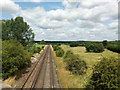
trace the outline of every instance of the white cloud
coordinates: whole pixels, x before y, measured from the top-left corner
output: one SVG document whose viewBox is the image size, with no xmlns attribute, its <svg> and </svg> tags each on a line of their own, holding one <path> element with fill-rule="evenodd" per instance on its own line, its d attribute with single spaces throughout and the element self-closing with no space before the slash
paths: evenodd
<svg viewBox="0 0 120 90">
<path fill-rule="evenodd" d="M 36 35 L 35 40 L 43 40 L 41 39 L 48 40 L 101 40 L 105 39 L 109 40 L 113 40 L 117 39 L 118 35 L 117 37 L 118 34 L 116 33 L 118 29 L 116 28 L 117 26 L 117 21 L 116 23 L 118 13 L 118 9 L 117 11 L 118 6 L 117 2 L 113 0 L 99 0 L 101 1 L 95 0 L 79 0 L 79 2 L 76 0 L 76 2 L 71 0 L 64 0 L 62 4 L 64 5 L 65 9 L 60 9 L 45 11 L 45 9 L 41 7 L 36 7 L 28 9 L 22 10 L 18 13 L 17 14 L 24 17 L 25 21 L 27 21 L 33 29 Z M 107 23 L 105 22 L 109 21 L 107 22 L 111 21 L 113 22 Z"/>
<path fill-rule="evenodd" d="M 21 8 L 21 7 L 13 2 L 14 1 L 8 0 L 2 0 L 1 4 L 0 2 L 0 8 L 3 10 L 1 11 L 0 12 L 16 12 L 22 9 Z"/>
<path fill-rule="evenodd" d="M 115 21 L 109 24 L 109 28 L 113 29 L 117 29 L 118 27 L 118 21 Z"/>
</svg>

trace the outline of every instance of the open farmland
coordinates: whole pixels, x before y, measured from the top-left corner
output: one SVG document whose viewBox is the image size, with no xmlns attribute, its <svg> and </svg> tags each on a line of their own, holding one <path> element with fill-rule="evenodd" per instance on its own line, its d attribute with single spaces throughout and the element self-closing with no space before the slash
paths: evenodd
<svg viewBox="0 0 120 90">
<path fill-rule="evenodd" d="M 88 68 L 86 72 L 86 74 L 80 75 L 74 75 L 69 71 L 65 69 L 66 64 L 63 62 L 63 56 L 62 58 L 60 57 L 56 57 L 56 62 L 58 69 L 59 74 L 61 82 L 64 88 L 84 88 L 86 84 L 87 84 L 89 79 L 90 79 L 93 69 L 92 69 L 94 65 L 95 64 L 100 61 L 102 57 L 114 57 L 118 58 L 118 53 L 113 52 L 106 49 L 101 53 L 86 52 L 86 51 L 85 47 L 79 46 L 81 47 L 70 47 L 67 45 L 61 45 L 62 48 L 65 52 L 69 50 L 73 51 L 75 54 L 78 54 L 80 59 L 84 60 L 87 64 Z"/>
</svg>

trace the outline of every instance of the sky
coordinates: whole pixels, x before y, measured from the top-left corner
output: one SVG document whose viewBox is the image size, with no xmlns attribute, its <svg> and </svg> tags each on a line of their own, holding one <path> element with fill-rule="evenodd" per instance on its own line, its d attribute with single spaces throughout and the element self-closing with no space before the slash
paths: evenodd
<svg viewBox="0 0 120 90">
<path fill-rule="evenodd" d="M 37 41 L 41 40 L 50 41 L 84 41 L 95 41 L 110 40 L 110 41 L 114 40 L 118 40 L 118 1 L 116 0 L 1 0 L 0 3 L 0 13 L 2 13 L 2 17 L 0 17 L 0 19 L 9 19 L 14 18 L 18 16 L 22 16 L 24 19 L 24 21 L 28 23 L 32 29 L 35 34 L 35 40 Z"/>
</svg>

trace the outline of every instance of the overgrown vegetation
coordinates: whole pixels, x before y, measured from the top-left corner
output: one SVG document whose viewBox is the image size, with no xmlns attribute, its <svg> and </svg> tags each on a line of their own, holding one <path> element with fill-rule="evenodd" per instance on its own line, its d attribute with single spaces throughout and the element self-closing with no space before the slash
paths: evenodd
<svg viewBox="0 0 120 90">
<path fill-rule="evenodd" d="M 40 53 L 40 52 L 44 47 L 44 45 L 39 44 L 35 45 L 37 44 L 34 44 L 30 47 L 25 47 L 26 50 L 28 50 L 28 52 L 35 53 Z"/>
<path fill-rule="evenodd" d="M 21 43 L 20 43 L 16 40 L 4 40 L 2 43 L 2 75 L 3 79 L 9 78 L 7 77 L 16 73 L 16 72 L 28 66 L 29 66 L 31 61 L 30 62 L 31 54 L 32 53 L 27 52 L 29 51 L 24 50 L 24 48 Z"/>
<path fill-rule="evenodd" d="M 120 48 L 119 44 L 108 44 L 107 47 L 107 49 L 112 51 L 115 52 L 120 53 Z"/>
<path fill-rule="evenodd" d="M 53 45 L 54 52 L 55 50 L 56 52 L 56 56 L 59 57 L 63 57 L 64 53 L 64 50 L 58 45 Z"/>
<path fill-rule="evenodd" d="M 82 60 L 80 60 L 78 55 L 73 54 L 73 52 L 71 51 L 67 51 L 64 57 L 64 61 L 66 64 L 66 69 L 67 69 L 73 73 L 74 74 L 82 75 L 82 74 L 86 72 L 87 67 L 86 63 Z"/>
<path fill-rule="evenodd" d="M 104 90 L 111 89 L 120 88 L 120 72 L 118 71 L 120 68 L 119 60 L 115 58 L 104 58 L 99 62 L 97 63 L 99 64 L 96 64 L 93 70 L 93 74 L 91 78 L 90 79 L 89 83 L 86 87 L 88 88 L 86 89 L 93 89 L 98 90 L 96 89 Z"/>
<path fill-rule="evenodd" d="M 5 79 L 12 75 L 13 75 L 20 70 L 30 65 L 31 61 L 31 58 L 32 54 L 40 51 L 40 48 L 38 48 L 34 47 L 34 49 L 30 51 L 31 47 L 33 47 L 34 36 L 34 32 L 33 34 L 32 30 L 27 23 L 28 22 L 24 22 L 23 17 L 16 17 L 14 20 L 13 18 L 10 20 L 2 20 L 2 75 L 3 79 Z"/>
<path fill-rule="evenodd" d="M 106 48 L 107 46 L 107 40 L 103 40 L 103 42 L 102 42 L 104 47 Z"/>
<path fill-rule="evenodd" d="M 101 43 L 90 42 L 85 45 L 87 53 L 88 52 L 96 52 L 97 53 L 105 51 L 104 50 L 103 44 Z"/>
</svg>

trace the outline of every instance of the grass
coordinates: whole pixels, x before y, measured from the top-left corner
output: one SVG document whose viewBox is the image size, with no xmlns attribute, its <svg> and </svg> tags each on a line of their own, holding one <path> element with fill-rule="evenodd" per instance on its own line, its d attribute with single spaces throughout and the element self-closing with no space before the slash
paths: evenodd
<svg viewBox="0 0 120 90">
<path fill-rule="evenodd" d="M 61 46 L 65 52 L 68 50 L 70 50 L 74 52 L 74 54 L 78 54 L 80 59 L 84 60 L 87 64 L 88 68 L 86 72 L 86 74 L 82 75 L 74 75 L 70 72 L 65 69 L 65 65 L 66 66 L 64 62 L 63 63 L 63 58 L 56 57 L 55 54 L 54 54 L 57 67 L 59 75 L 60 80 L 63 87 L 64 88 L 85 88 L 85 86 L 88 82 L 90 77 L 91 77 L 92 71 L 92 69 L 94 65 L 95 64 L 100 61 L 102 57 L 118 57 L 118 53 L 113 52 L 106 49 L 105 50 L 104 52 L 100 53 L 95 53 L 89 52 L 91 53 L 86 52 L 86 51 L 85 47 L 70 47 L 67 45 L 61 45 Z"/>
</svg>

